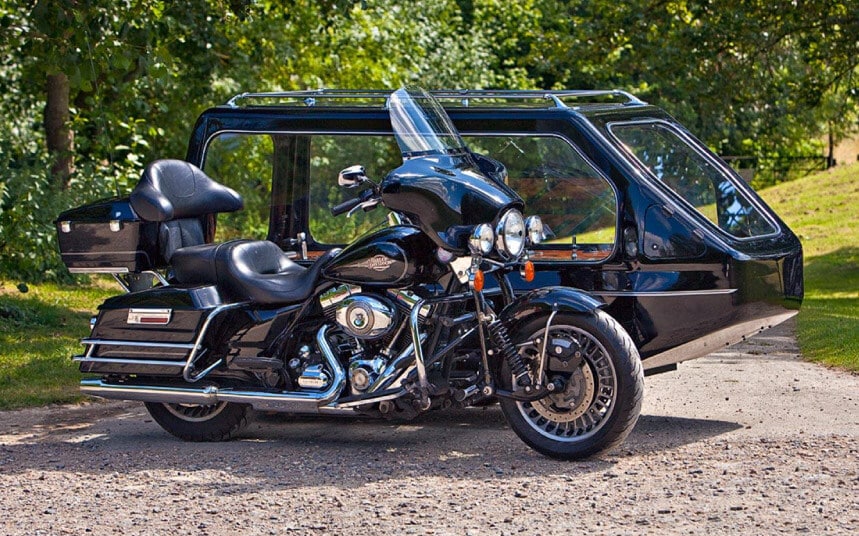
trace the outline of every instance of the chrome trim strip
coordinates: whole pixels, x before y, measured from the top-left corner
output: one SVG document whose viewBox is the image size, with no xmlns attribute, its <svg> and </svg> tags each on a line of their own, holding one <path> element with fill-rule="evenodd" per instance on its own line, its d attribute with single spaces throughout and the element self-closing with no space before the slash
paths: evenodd
<svg viewBox="0 0 859 536">
<path fill-rule="evenodd" d="M 715 295 L 729 295 L 737 292 L 739 289 L 713 289 L 711 290 L 668 291 L 605 291 L 593 290 L 589 292 L 596 296 L 623 297 L 683 297 L 692 296 Z"/>
<path fill-rule="evenodd" d="M 68 272 L 75 274 L 97 273 L 102 274 L 130 273 L 128 267 L 105 267 L 83 268 L 78 267 L 74 268 L 68 268 Z"/>
</svg>

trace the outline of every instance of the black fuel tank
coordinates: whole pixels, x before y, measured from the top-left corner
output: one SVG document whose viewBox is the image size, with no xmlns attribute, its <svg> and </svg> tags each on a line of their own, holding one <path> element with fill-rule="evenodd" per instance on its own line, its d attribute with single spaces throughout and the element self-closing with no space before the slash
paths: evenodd
<svg viewBox="0 0 859 536">
<path fill-rule="evenodd" d="M 427 282 L 433 279 L 441 268 L 435 259 L 433 242 L 417 227 L 402 225 L 382 229 L 365 236 L 347 247 L 324 269 L 323 276 L 327 279 L 370 287 L 379 286 L 404 288 L 416 283 Z"/>
</svg>

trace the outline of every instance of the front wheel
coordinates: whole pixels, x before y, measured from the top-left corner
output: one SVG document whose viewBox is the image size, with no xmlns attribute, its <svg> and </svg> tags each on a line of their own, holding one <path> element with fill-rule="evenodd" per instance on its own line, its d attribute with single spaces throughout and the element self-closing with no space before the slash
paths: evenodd
<svg viewBox="0 0 859 536">
<path fill-rule="evenodd" d="M 171 434 L 186 441 L 202 442 L 221 441 L 232 439 L 247 425 L 250 409 L 248 405 L 226 402 L 205 405 L 145 402 L 145 406 L 152 417 L 161 427 Z"/>
<path fill-rule="evenodd" d="M 644 392 L 642 367 L 639 355 L 630 337 L 617 321 L 600 310 L 588 315 L 559 313 L 551 320 L 542 375 L 538 383 L 537 377 L 546 336 L 547 317 L 542 317 L 517 328 L 511 338 L 528 369 L 533 384 L 553 382 L 562 388 L 557 392 L 534 402 L 524 402 L 506 398 L 501 398 L 501 408 L 512 429 L 530 447 L 549 457 L 565 460 L 581 459 L 603 453 L 622 443 L 638 420 Z M 498 379 L 501 389 L 512 389 L 514 378 L 508 363 L 502 362 Z"/>
</svg>

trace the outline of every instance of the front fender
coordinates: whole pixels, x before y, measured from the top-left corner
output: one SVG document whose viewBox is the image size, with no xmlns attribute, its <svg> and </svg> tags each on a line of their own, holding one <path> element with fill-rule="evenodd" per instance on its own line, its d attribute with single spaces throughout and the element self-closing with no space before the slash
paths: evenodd
<svg viewBox="0 0 859 536">
<path fill-rule="evenodd" d="M 532 290 L 518 297 L 500 312 L 500 319 L 510 328 L 526 323 L 535 317 L 546 316 L 554 310 L 576 314 L 592 314 L 598 309 L 604 306 L 604 303 L 583 291 L 573 288 L 556 286 Z"/>
</svg>

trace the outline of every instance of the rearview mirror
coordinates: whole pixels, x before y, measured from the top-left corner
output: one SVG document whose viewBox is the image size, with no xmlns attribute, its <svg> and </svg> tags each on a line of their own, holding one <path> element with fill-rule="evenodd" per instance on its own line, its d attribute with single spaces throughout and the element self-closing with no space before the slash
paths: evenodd
<svg viewBox="0 0 859 536">
<path fill-rule="evenodd" d="M 341 171 L 338 176 L 338 183 L 341 187 L 354 188 L 369 180 L 365 172 L 365 168 L 360 165 L 353 165 Z"/>
</svg>

